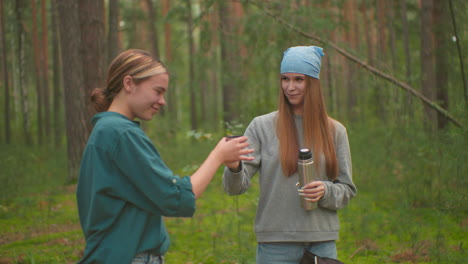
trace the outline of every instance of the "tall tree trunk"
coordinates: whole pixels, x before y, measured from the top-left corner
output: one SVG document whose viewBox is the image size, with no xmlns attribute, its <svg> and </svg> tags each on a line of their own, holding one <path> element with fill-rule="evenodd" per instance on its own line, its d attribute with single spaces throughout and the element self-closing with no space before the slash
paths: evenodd
<svg viewBox="0 0 468 264">
<path fill-rule="evenodd" d="M 39 43 L 38 30 L 37 25 L 38 27 L 37 16 L 37 10 L 36 1 L 32 1 L 32 14 L 33 36 L 34 62 L 36 91 L 37 93 L 36 99 L 37 107 L 36 113 L 37 117 L 37 130 L 38 144 L 41 145 L 43 144 L 43 130 L 44 132 L 43 123 L 43 103 L 42 105 L 44 95 L 43 91 L 44 89 L 42 86 L 43 83 L 42 78 L 43 78 L 41 61 L 40 59 L 42 51 Z"/>
<path fill-rule="evenodd" d="M 171 39 L 171 24 L 166 22 L 165 21 L 164 28 L 164 37 L 165 57 L 166 61 L 171 61 L 172 59 Z M 170 0 L 163 0 L 162 7 L 163 17 L 164 15 L 165 20 L 167 20 L 167 17 L 169 13 L 170 8 L 171 8 L 170 4 Z"/>
<path fill-rule="evenodd" d="M 367 4 L 364 2 L 362 2 L 359 8 L 363 18 L 364 33 L 366 42 L 367 50 L 367 58 L 369 65 L 375 66 L 374 57 L 374 52 L 373 50 L 374 46 L 372 40 L 372 30 L 371 32 L 372 27 L 370 23 L 371 19 L 369 18 Z"/>
<path fill-rule="evenodd" d="M 448 45 L 447 41 L 451 35 L 446 33 L 451 31 L 446 21 L 449 21 L 447 14 L 448 7 L 446 1 L 434 1 L 433 11 L 434 25 L 435 54 L 436 76 L 436 100 L 444 109 L 448 109 L 449 104 L 448 97 L 448 63 L 446 58 L 447 56 Z M 446 117 L 438 113 L 437 117 L 438 121 L 438 129 L 444 129 L 449 122 Z"/>
<path fill-rule="evenodd" d="M 212 120 L 208 117 L 209 99 L 209 80 L 208 73 L 210 69 L 210 65 L 206 62 L 208 58 L 213 59 L 210 55 L 210 45 L 211 41 L 210 26 L 210 21 L 209 23 L 210 16 L 206 6 L 201 6 L 201 13 L 205 15 L 201 18 L 200 29 L 200 34 L 198 38 L 198 44 L 200 56 L 198 60 L 198 68 L 199 68 L 197 76 L 200 92 L 200 108 L 201 112 L 200 117 L 202 124 L 202 128 L 207 128 L 208 124 L 212 124 Z"/>
<path fill-rule="evenodd" d="M 40 57 L 42 68 L 41 66 L 43 92 L 42 103 L 44 107 L 43 115 L 44 121 L 44 125 L 45 139 L 48 143 L 51 133 L 50 103 L 49 80 L 49 68 L 48 63 L 49 65 L 48 44 L 48 30 L 46 0 L 41 0 L 41 9 L 42 31 L 42 43 L 41 48 L 42 46 L 42 52 Z"/>
<path fill-rule="evenodd" d="M 352 121 L 356 118 L 355 109 L 357 102 L 357 87 L 360 87 L 357 83 L 356 68 L 353 62 L 347 60 L 345 65 L 347 92 L 347 111 Z M 357 4 L 355 0 L 347 0 L 344 4 L 344 15 L 345 23 L 350 26 L 346 29 L 345 36 L 346 41 L 350 46 L 352 50 L 356 51 L 358 46 L 358 42 L 357 38 L 358 32 L 356 32 L 357 24 L 357 11 Z"/>
<path fill-rule="evenodd" d="M 150 34 L 151 44 L 151 49 L 152 55 L 158 58 L 160 57 L 159 47 L 158 42 L 158 34 L 156 24 L 156 15 L 155 13 L 156 11 L 154 7 L 153 2 L 152 0 L 146 0 L 147 7 L 148 11 L 148 21 Z"/>
<path fill-rule="evenodd" d="M 379 51 L 378 53 L 379 61 L 377 65 L 382 66 L 386 60 L 387 54 L 387 33 L 386 14 L 385 9 L 386 11 L 386 4 L 385 0 L 377 0 L 377 12 L 378 42 Z"/>
<path fill-rule="evenodd" d="M 198 93 L 196 92 L 195 77 L 195 65 L 194 63 L 196 54 L 195 53 L 195 49 L 193 33 L 194 26 L 193 24 L 192 9 L 191 0 L 186 0 L 187 8 L 186 12 L 187 16 L 187 31 L 188 43 L 189 65 L 189 81 L 188 86 L 189 84 L 190 102 L 190 110 L 191 130 L 197 130 L 198 128 L 197 101 L 198 103 L 197 97 Z"/>
<path fill-rule="evenodd" d="M 209 10 L 217 10 L 212 6 L 205 6 L 202 12 L 205 14 L 202 20 L 199 40 L 200 42 L 200 47 L 199 52 L 201 56 L 200 60 L 202 64 L 200 68 L 200 75 L 199 80 L 201 92 L 201 119 L 204 123 L 203 126 L 209 130 L 216 131 L 219 129 L 218 105 L 219 101 L 219 96 L 217 76 L 218 70 L 216 50 L 219 42 L 217 38 L 218 32 L 218 18 L 217 13 Z"/>
<path fill-rule="evenodd" d="M 323 67 L 326 71 L 326 77 L 328 81 L 328 84 L 325 90 L 328 90 L 328 99 L 330 103 L 327 105 L 330 112 L 335 115 L 338 116 L 342 110 L 340 106 L 340 96 L 342 85 L 342 78 L 336 78 L 334 73 L 340 71 L 341 60 L 343 59 L 342 56 L 336 56 L 332 49 L 327 49 L 326 53 Z M 333 19 L 333 23 L 338 24 L 340 23 L 341 15 L 340 17 L 341 10 L 336 7 L 333 2 L 327 1 L 329 2 L 325 2 L 326 7 L 332 15 Z M 336 27 L 329 32 L 329 39 L 333 42 L 337 41 L 337 36 L 342 36 L 340 27 Z"/>
<path fill-rule="evenodd" d="M 389 31 L 389 40 L 390 54 L 392 69 L 392 76 L 393 74 L 394 76 L 397 69 L 396 42 L 396 37 L 395 28 L 393 24 L 395 20 L 395 15 L 396 3 L 392 0 L 388 1 L 387 2 L 387 9 L 386 7 L 388 20 L 387 23 L 387 27 Z"/>
<path fill-rule="evenodd" d="M 321 73 L 323 82 L 325 84 L 323 87 L 326 92 L 327 107 L 327 111 L 330 113 L 334 113 L 336 111 L 335 96 L 332 72 L 333 72 L 334 67 L 333 62 L 333 54 L 332 56 L 329 52 L 323 60 Z"/>
<path fill-rule="evenodd" d="M 18 62 L 19 80 L 21 103 L 21 107 L 23 120 L 22 124 L 23 128 L 23 134 L 25 141 L 28 145 L 33 143 L 31 132 L 30 113 L 28 96 L 29 97 L 28 93 L 26 75 L 26 69 L 25 46 L 25 40 L 26 36 L 24 23 L 23 18 L 24 10 L 26 5 L 24 0 L 16 0 L 16 21 L 18 25 Z"/>
<path fill-rule="evenodd" d="M 89 97 L 93 89 L 99 87 L 103 87 L 105 78 L 104 73 L 104 66 L 103 68 L 105 50 L 104 39 L 104 0 L 79 0 L 79 18 L 81 34 L 81 44 L 80 48 L 82 56 L 82 64 L 84 80 L 85 96 L 84 100 L 87 107 L 87 120 L 89 121 L 95 113 L 95 110 L 89 99 Z M 91 129 L 91 125 L 87 126 L 89 132 Z"/>
<path fill-rule="evenodd" d="M 376 11 L 378 44 L 377 46 L 378 48 L 376 64 L 379 68 L 384 68 L 387 56 L 387 29 L 385 7 L 385 0 L 377 0 Z M 386 114 L 384 106 L 386 105 L 387 91 L 383 90 L 377 91 L 374 90 L 376 105 L 377 103 L 377 113 L 381 119 L 386 119 Z"/>
<path fill-rule="evenodd" d="M 127 20 L 125 20 L 125 26 L 127 29 L 126 36 L 127 34 L 127 46 L 123 48 L 125 49 L 129 48 L 146 49 L 141 46 L 145 43 L 148 43 L 144 36 L 140 34 L 145 31 L 140 27 L 140 19 L 141 15 L 136 11 L 140 10 L 136 2 L 141 5 L 140 0 L 135 0 L 137 1 L 132 1 L 131 5 L 127 7 L 127 11 L 123 14 L 127 13 L 126 17 L 122 18 Z"/>
<path fill-rule="evenodd" d="M 108 31 L 108 39 L 107 44 L 108 48 L 107 65 L 109 65 L 112 61 L 119 53 L 119 40 L 118 36 L 119 32 L 119 0 L 109 0 Z"/>
<path fill-rule="evenodd" d="M 10 91 L 9 78 L 7 68 L 7 54 L 6 37 L 6 33 L 4 24 L 4 20 L 5 14 L 4 9 L 3 0 L 0 0 L 0 34 L 1 42 L 0 40 L 1 50 L 1 60 L 3 80 L 4 94 L 4 123 L 5 143 L 10 144 L 11 142 L 11 123 L 10 114 L 11 116 L 10 107 Z"/>
<path fill-rule="evenodd" d="M 63 129 L 62 124 L 63 116 L 61 106 L 62 100 L 62 65 L 60 55 L 59 30 L 57 9 L 55 0 L 51 2 L 52 34 L 52 40 L 53 74 L 53 123 L 54 145 L 56 147 L 60 146 L 62 135 L 63 137 Z"/>
<path fill-rule="evenodd" d="M 413 84 L 412 79 L 412 67 L 410 50 L 409 35 L 410 37 L 407 15 L 407 0 L 401 0 L 400 3 L 401 16 L 403 35 L 403 40 L 405 59 L 406 78 L 406 82 L 411 85 Z M 411 117 L 413 116 L 412 103 L 412 97 L 410 94 L 406 94 L 405 112 Z"/>
<path fill-rule="evenodd" d="M 178 117 L 177 96 L 176 98 L 177 92 L 177 87 L 173 84 L 176 82 L 171 82 L 171 87 L 168 92 L 168 111 L 170 116 L 170 120 L 172 120 L 177 123 L 178 121 Z M 169 64 L 172 60 L 172 50 L 171 39 L 172 35 L 170 23 L 166 22 L 164 25 L 164 39 L 165 59 L 165 63 Z M 163 0 L 163 7 L 162 5 L 163 16 L 167 19 L 170 7 L 170 0 Z"/>
<path fill-rule="evenodd" d="M 424 96 L 433 101 L 435 97 L 434 95 L 435 86 L 434 88 L 435 83 L 434 78 L 435 74 L 434 67 L 434 50 L 432 38 L 433 19 L 432 15 L 433 9 L 433 0 L 422 0 L 421 13 L 421 80 L 422 92 Z M 431 108 L 425 105 L 424 110 L 425 122 L 426 126 L 429 130 L 433 130 L 436 119 L 435 111 Z"/>
<path fill-rule="evenodd" d="M 160 59 L 159 40 L 158 35 L 158 31 L 156 26 L 157 20 L 156 18 L 157 8 L 155 9 L 154 5 L 153 0 L 146 0 L 146 6 L 148 14 L 148 29 L 150 37 L 150 50 L 153 56 Z M 165 116 L 165 108 L 162 108 L 160 112 L 160 116 Z"/>
<path fill-rule="evenodd" d="M 59 16 L 59 20 L 61 48 L 63 63 L 63 76 L 65 91 L 65 113 L 67 141 L 68 155 L 68 182 L 77 180 L 80 161 L 89 133 L 90 127 L 89 116 L 86 108 L 85 97 L 83 62 L 80 51 L 81 45 L 81 34 L 78 10 L 78 3 L 74 0 L 54 0 L 56 4 Z"/>
<path fill-rule="evenodd" d="M 395 16 L 396 4 L 394 0 L 387 0 L 386 7 L 387 26 L 389 38 L 389 43 L 387 44 L 389 47 L 389 58 L 391 65 L 391 74 L 395 76 L 397 71 L 397 59 L 398 57 L 396 53 L 396 35 L 395 28 L 393 25 L 395 20 Z M 388 97 L 389 101 L 394 103 L 389 103 L 390 109 L 389 114 L 392 120 L 405 121 L 401 117 L 403 116 L 401 112 L 404 106 L 404 101 L 401 99 L 403 95 L 399 91 L 395 89 L 390 89 Z"/>
<path fill-rule="evenodd" d="M 212 129 L 217 130 L 219 129 L 220 111 L 220 96 L 219 73 L 220 65 L 218 60 L 219 56 L 217 50 L 219 47 L 219 16 L 217 16 L 217 5 L 215 2 L 215 9 L 214 7 L 212 13 L 210 16 L 210 23 L 211 27 L 210 31 L 211 35 L 210 49 L 210 53 L 209 57 L 214 58 L 210 68 L 208 72 L 208 78 L 210 82 L 209 98 L 210 102 L 210 109 L 209 113 L 211 113 L 211 123 Z"/>
<path fill-rule="evenodd" d="M 223 120 L 225 125 L 232 122 L 238 117 L 238 112 L 235 107 L 236 97 L 238 87 L 236 79 L 239 74 L 239 49 L 235 39 L 235 29 L 234 12 L 236 3 L 231 0 L 228 1 L 222 1 L 218 2 L 219 6 L 220 28 L 221 33 L 220 35 L 221 53 L 222 69 L 223 105 L 224 115 Z"/>
</svg>

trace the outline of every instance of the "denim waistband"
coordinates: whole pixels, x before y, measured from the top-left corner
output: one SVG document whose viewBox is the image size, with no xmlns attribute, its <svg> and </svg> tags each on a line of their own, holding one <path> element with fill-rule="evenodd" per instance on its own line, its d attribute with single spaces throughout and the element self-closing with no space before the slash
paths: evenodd
<svg viewBox="0 0 468 264">
<path fill-rule="evenodd" d="M 143 252 L 136 255 L 132 262 L 132 264 L 164 264 L 164 257 L 159 255 L 152 254 L 151 252 L 145 251 L 147 252 Z"/>
</svg>

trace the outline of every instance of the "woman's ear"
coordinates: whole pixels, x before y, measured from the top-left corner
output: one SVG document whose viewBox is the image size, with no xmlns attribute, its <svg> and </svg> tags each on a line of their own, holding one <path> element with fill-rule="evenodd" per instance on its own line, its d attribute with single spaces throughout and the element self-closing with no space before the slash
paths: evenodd
<svg viewBox="0 0 468 264">
<path fill-rule="evenodd" d="M 130 76 L 128 75 L 124 77 L 123 82 L 123 88 L 124 88 L 126 92 L 132 92 L 134 87 L 134 85 L 133 78 Z"/>
</svg>

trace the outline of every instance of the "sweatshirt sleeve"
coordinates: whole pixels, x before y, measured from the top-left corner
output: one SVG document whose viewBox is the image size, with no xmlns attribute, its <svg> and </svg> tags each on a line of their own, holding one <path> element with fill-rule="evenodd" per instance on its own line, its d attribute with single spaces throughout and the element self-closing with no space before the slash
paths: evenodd
<svg viewBox="0 0 468 264">
<path fill-rule="evenodd" d="M 358 193 L 352 179 L 352 169 L 351 156 L 346 128 L 339 123 L 336 123 L 335 147 L 339 169 L 338 177 L 334 182 L 324 181 L 325 187 L 325 195 L 319 202 L 320 206 L 328 209 L 335 210 L 345 207 L 353 197 Z"/>
<path fill-rule="evenodd" d="M 261 162 L 261 147 L 257 133 L 255 119 L 254 119 L 249 126 L 248 126 L 244 135 L 248 137 L 249 147 L 256 150 L 252 153 L 248 155 L 256 158 L 252 161 L 241 161 L 241 170 L 238 172 L 232 172 L 229 168 L 225 167 L 223 177 L 223 186 L 226 193 L 230 195 L 237 195 L 242 194 L 250 187 L 251 183 L 251 178 L 256 174 L 259 169 Z"/>
<path fill-rule="evenodd" d="M 128 184 L 113 184 L 115 195 L 147 211 L 157 213 L 166 216 L 183 216 L 188 217 L 192 216 L 195 210 L 195 197 L 193 193 L 190 177 L 181 177 L 174 175 L 172 171 L 165 165 L 153 144 L 147 136 L 140 130 L 130 130 L 122 134 L 113 151 L 113 159 L 124 178 L 122 181 Z"/>
</svg>

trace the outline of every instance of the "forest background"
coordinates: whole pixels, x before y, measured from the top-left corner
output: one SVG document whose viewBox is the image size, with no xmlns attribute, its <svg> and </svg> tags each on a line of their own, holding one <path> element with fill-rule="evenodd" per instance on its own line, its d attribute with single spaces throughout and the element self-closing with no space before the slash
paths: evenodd
<svg viewBox="0 0 468 264">
<path fill-rule="evenodd" d="M 329 114 L 347 126 L 353 160 L 354 180 L 358 188 L 358 196 L 339 213 L 342 225 L 338 247 L 340 259 L 346 263 L 466 263 L 468 235 L 467 177 L 468 167 L 466 56 L 468 13 L 467 2 L 462 0 L 292 0 L 223 0 L 30 0 L 0 1 L 0 104 L 2 108 L 0 145 L 0 263 L 74 263 L 83 254 L 84 242 L 78 220 L 74 192 L 80 158 L 91 128 L 89 120 L 94 113 L 87 96 L 94 87 L 104 87 L 107 66 L 118 52 L 130 48 L 145 49 L 160 57 L 169 68 L 171 75 L 167 106 L 161 114 L 142 125 L 170 167 L 178 175 L 190 175 L 222 135 L 241 134 L 252 118 L 275 110 L 279 91 L 279 64 L 284 50 L 293 45 L 322 45 L 326 54 L 323 60 L 321 76 Z M 257 181 L 243 196 L 228 196 L 222 191 L 220 171 L 197 204 L 197 214 L 191 219 L 165 219 L 171 235 L 172 245 L 166 259 L 168 263 L 255 263 L 255 239 L 253 227 L 258 191 Z"/>
</svg>

